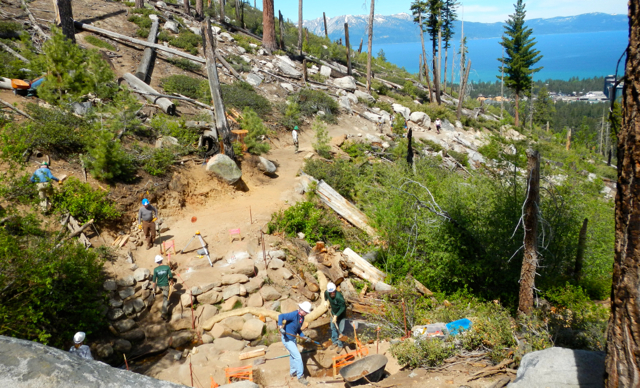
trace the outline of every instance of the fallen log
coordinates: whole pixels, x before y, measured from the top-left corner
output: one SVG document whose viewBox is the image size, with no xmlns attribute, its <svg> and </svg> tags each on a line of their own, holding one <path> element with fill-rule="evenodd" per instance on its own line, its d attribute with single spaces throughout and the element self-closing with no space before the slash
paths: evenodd
<svg viewBox="0 0 640 388">
<path fill-rule="evenodd" d="M 323 264 L 316 264 L 318 270 L 324 274 L 327 278 L 333 282 L 336 286 L 341 284 L 344 279 L 344 274 L 342 270 L 333 266 L 329 267 Z"/>
<path fill-rule="evenodd" d="M 21 110 L 15 107 L 11 104 L 5 101 L 0 99 L 0 104 L 4 105 L 22 115 L 28 118 L 33 120 L 33 118 L 29 115 Z"/>
<path fill-rule="evenodd" d="M 155 54 L 155 50 L 151 47 L 146 47 L 144 51 L 142 59 L 135 74 L 136 77 L 146 83 L 150 83 L 151 76 L 149 74 L 152 68 L 154 60 Z M 156 43 L 157 36 L 159 27 L 159 23 L 156 19 L 152 25 L 149 33 L 148 40 L 149 43 Z"/>
<path fill-rule="evenodd" d="M 371 264 L 365 260 L 359 255 L 349 248 L 347 248 L 342 252 L 347 261 L 351 263 L 355 267 L 351 268 L 352 272 L 363 279 L 368 281 L 373 284 L 380 282 L 384 282 L 386 275 L 385 273 L 376 268 Z"/>
<path fill-rule="evenodd" d="M 44 32 L 38 24 L 34 16 L 29 9 L 27 5 L 25 0 L 21 0 L 22 5 L 24 9 L 27 13 L 32 25 L 36 31 L 44 40 L 48 40 L 49 36 Z"/>
<path fill-rule="evenodd" d="M 266 354 L 266 349 L 257 349 L 248 352 L 242 353 L 239 356 L 239 360 L 244 360 L 253 358 L 263 356 Z"/>
<path fill-rule="evenodd" d="M 506 372 L 506 367 L 515 361 L 512 359 L 505 359 L 497 365 L 485 368 L 478 372 L 472 375 L 467 381 L 468 382 L 473 380 L 490 376 L 497 373 Z"/>
<path fill-rule="evenodd" d="M 316 192 L 323 203 L 333 210 L 352 224 L 367 233 L 373 237 L 377 236 L 375 230 L 368 225 L 368 220 L 365 214 L 360 211 L 359 209 L 349 202 L 322 179 L 317 185 Z"/>
<path fill-rule="evenodd" d="M 224 58 L 220 53 L 220 50 L 215 50 L 215 55 L 218 60 L 223 66 L 229 70 L 234 77 L 241 81 L 244 81 L 240 75 Z"/>
<path fill-rule="evenodd" d="M 413 283 L 415 287 L 422 295 L 427 296 L 431 296 L 434 294 L 430 290 L 421 283 L 411 275 L 407 273 L 406 279 Z"/>
<path fill-rule="evenodd" d="M 319 292 L 320 290 L 318 283 L 314 277 L 308 272 L 304 272 L 304 276 L 308 289 L 313 292 Z"/>
<path fill-rule="evenodd" d="M 204 58 L 196 56 L 171 48 L 155 43 L 150 43 L 146 41 L 134 38 L 107 30 L 96 27 L 76 21 L 74 21 L 74 26 L 78 29 L 89 31 L 112 38 L 119 39 L 131 43 L 147 47 L 149 47 L 175 55 L 183 57 L 198 63 L 207 63 Z"/>
<path fill-rule="evenodd" d="M 125 73 L 123 77 L 131 87 L 133 89 L 146 93 L 145 97 L 148 101 L 158 105 L 166 113 L 170 115 L 174 115 L 176 111 L 175 105 L 167 98 L 159 97 L 155 97 L 149 94 L 159 94 L 156 90 L 139 79 L 135 76 L 129 73 Z"/>
<path fill-rule="evenodd" d="M 0 47 L 1 47 L 6 51 L 14 56 L 20 60 L 26 63 L 30 63 L 30 61 L 16 52 L 7 45 L 1 42 L 0 43 Z"/>
</svg>

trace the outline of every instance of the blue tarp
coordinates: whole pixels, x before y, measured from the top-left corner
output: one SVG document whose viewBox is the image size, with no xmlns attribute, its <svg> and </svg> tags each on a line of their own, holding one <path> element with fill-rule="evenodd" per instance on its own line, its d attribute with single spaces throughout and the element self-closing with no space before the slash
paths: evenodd
<svg viewBox="0 0 640 388">
<path fill-rule="evenodd" d="M 469 319 L 463 318 L 464 319 L 457 320 L 446 324 L 447 329 L 450 335 L 455 335 L 463 331 L 470 329 L 472 323 Z"/>
</svg>

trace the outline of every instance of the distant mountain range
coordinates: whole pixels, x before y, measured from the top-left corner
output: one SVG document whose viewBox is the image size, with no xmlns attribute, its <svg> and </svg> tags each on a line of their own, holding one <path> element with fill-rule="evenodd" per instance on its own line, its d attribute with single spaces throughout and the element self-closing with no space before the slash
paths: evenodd
<svg viewBox="0 0 640 388">
<path fill-rule="evenodd" d="M 533 29 L 533 35 L 540 35 L 628 30 L 628 15 L 616 15 L 601 13 L 589 13 L 576 16 L 532 19 L 526 21 L 526 25 Z M 414 42 L 420 41 L 419 30 L 411 15 L 404 13 L 386 16 L 375 14 L 374 25 L 374 43 L 379 44 Z M 364 38 L 366 46 L 366 30 L 368 23 L 368 15 L 344 15 L 327 19 L 327 28 L 331 40 L 344 39 L 344 23 L 348 21 L 351 45 L 357 47 L 361 38 Z M 481 39 L 500 37 L 504 30 L 502 22 L 492 23 L 464 22 L 464 32 L 468 39 Z M 324 35 L 324 23 L 322 17 L 317 19 L 305 21 L 304 26 L 317 35 Z M 458 40 L 462 22 L 458 20 L 455 24 L 455 32 Z"/>
</svg>

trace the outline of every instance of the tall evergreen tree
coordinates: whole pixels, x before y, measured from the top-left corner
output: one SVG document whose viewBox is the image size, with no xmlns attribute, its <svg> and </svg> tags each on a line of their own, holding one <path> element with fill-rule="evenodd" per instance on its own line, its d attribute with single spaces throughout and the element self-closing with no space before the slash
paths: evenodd
<svg viewBox="0 0 640 388">
<path fill-rule="evenodd" d="M 448 55 L 448 50 L 451 46 L 450 43 L 454 35 L 453 26 L 454 21 L 457 20 L 457 14 L 456 9 L 458 5 L 457 0 L 443 0 L 442 15 L 442 33 L 443 49 L 445 53 L 445 59 L 443 81 L 444 85 L 443 89 L 446 93 L 446 86 Z M 453 72 L 453 64 L 451 67 L 451 72 Z"/>
<path fill-rule="evenodd" d="M 436 100 L 439 106 L 441 104 L 440 91 L 440 70 L 438 67 L 439 60 L 438 59 L 440 54 L 438 50 L 438 35 L 441 30 L 442 24 L 442 17 L 443 0 L 426 0 L 427 4 L 427 17 L 425 21 L 426 26 L 426 30 L 430 37 L 432 42 L 433 66 L 433 71 L 434 85 L 436 92 Z"/>
<path fill-rule="evenodd" d="M 552 123 L 555 112 L 555 108 L 554 103 L 552 99 L 547 90 L 546 86 L 542 86 L 538 92 L 537 97 L 534 103 L 534 107 L 533 120 L 536 124 L 542 125 L 546 125 L 547 122 Z"/>
<path fill-rule="evenodd" d="M 504 66 L 504 79 L 505 85 L 513 91 L 515 95 L 515 125 L 519 126 L 519 97 L 522 92 L 530 90 L 533 82 L 532 74 L 539 71 L 543 68 L 532 68 L 542 57 L 539 51 L 534 49 L 536 42 L 531 36 L 533 30 L 525 26 L 525 18 L 526 14 L 524 0 L 517 0 L 515 7 L 515 13 L 509 16 L 505 26 L 505 31 L 500 44 L 505 48 L 505 54 L 504 63 L 502 58 L 497 59 L 501 62 L 499 69 L 501 73 Z"/>
</svg>

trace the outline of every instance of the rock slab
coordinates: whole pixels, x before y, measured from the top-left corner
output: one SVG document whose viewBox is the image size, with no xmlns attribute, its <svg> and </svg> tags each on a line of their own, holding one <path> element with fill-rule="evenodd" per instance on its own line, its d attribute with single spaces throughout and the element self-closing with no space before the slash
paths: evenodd
<svg viewBox="0 0 640 388">
<path fill-rule="evenodd" d="M 605 353 L 592 351 L 566 349 L 566 348 L 553 347 L 543 350 L 529 353 L 524 356 L 518 369 L 516 380 L 509 384 L 508 388 L 560 387 L 564 388 L 581 387 L 597 388 L 604 387 L 604 367 Z"/>
</svg>

